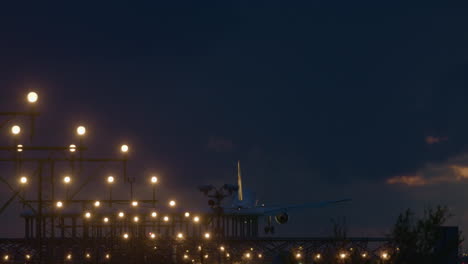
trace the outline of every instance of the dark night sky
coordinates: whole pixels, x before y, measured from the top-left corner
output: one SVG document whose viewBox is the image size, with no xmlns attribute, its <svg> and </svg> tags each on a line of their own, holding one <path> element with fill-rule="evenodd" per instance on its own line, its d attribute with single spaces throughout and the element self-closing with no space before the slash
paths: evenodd
<svg viewBox="0 0 468 264">
<path fill-rule="evenodd" d="M 442 3 L 388 3 L 336 1 L 224 1 L 153 3 L 82 4 L 50 5 L 42 3 L 0 6 L 0 101 L 3 111 L 21 107 L 22 96 L 30 89 L 39 91 L 42 116 L 39 125 L 41 141 L 69 144 L 76 123 L 83 122 L 90 131 L 87 140 L 95 155 L 114 153 L 115 146 L 124 140 L 132 146 L 131 171 L 137 175 L 143 191 L 145 172 L 158 172 L 165 184 L 161 195 L 173 196 L 199 207 L 204 198 L 193 188 L 199 184 L 234 182 L 234 165 L 237 158 L 242 161 L 246 185 L 257 192 L 258 198 L 266 202 L 293 203 L 348 197 L 355 199 L 350 205 L 299 213 L 292 218 L 293 225 L 280 228 L 284 234 L 330 234 L 329 218 L 346 216 L 352 233 L 360 235 L 382 235 L 388 231 L 397 214 L 409 206 L 420 212 L 426 205 L 447 204 L 455 214 L 451 223 L 463 226 L 468 218 L 468 209 L 465 203 L 468 172 L 468 30 L 468 4 Z M 14 207 L 7 214 L 9 219 L 16 219 Z M 8 192 L 2 191 L 1 201 L 8 199 Z M 9 229 L 4 236 L 14 236 Z"/>
</svg>

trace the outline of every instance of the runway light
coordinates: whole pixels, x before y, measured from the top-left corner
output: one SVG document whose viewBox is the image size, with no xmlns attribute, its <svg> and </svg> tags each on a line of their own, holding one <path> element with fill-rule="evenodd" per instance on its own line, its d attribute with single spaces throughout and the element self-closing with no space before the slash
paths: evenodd
<svg viewBox="0 0 468 264">
<path fill-rule="evenodd" d="M 184 216 L 187 218 L 190 217 L 190 213 L 189 212 L 185 212 Z"/>
<path fill-rule="evenodd" d="M 151 215 L 152 218 L 156 218 L 157 216 L 157 212 L 152 212 Z"/>
<path fill-rule="evenodd" d="M 172 201 L 169 201 L 169 206 L 171 207 L 175 207 L 176 206 L 176 202 L 174 200 L 170 200 Z"/>
<path fill-rule="evenodd" d="M 76 130 L 77 134 L 80 136 L 82 136 L 86 134 L 86 128 L 83 126 L 78 126 Z"/>
<path fill-rule="evenodd" d="M 62 208 L 63 207 L 63 203 L 61 201 L 57 201 L 56 203 L 56 207 L 58 208 Z"/>
<path fill-rule="evenodd" d="M 183 239 L 184 237 L 183 233 L 178 233 L 177 236 L 178 239 Z"/>
<path fill-rule="evenodd" d="M 70 146 L 69 144 L 69 151 L 73 153 L 74 152 L 76 151 L 76 145 L 75 144 L 71 144 Z"/>
<path fill-rule="evenodd" d="M 28 93 L 27 96 L 27 101 L 32 104 L 37 102 L 38 100 L 38 94 L 36 92 L 32 91 Z"/>
<path fill-rule="evenodd" d="M 128 239 L 129 237 L 128 233 L 124 233 L 123 236 L 124 239 Z"/>
<path fill-rule="evenodd" d="M 100 201 L 95 201 L 94 204 L 95 207 L 99 207 L 100 205 Z"/>
<path fill-rule="evenodd" d="M 151 178 L 151 182 L 152 184 L 156 184 L 158 182 L 158 178 L 156 176 L 152 176 Z"/>
<path fill-rule="evenodd" d="M 381 258 L 384 260 L 389 259 L 390 255 L 386 252 L 384 252 L 381 254 Z"/>
<path fill-rule="evenodd" d="M 133 219 L 133 220 L 135 223 L 139 221 L 139 217 L 137 216 L 136 215 Z"/>
<path fill-rule="evenodd" d="M 104 223 L 108 223 L 109 222 L 109 218 L 108 217 L 104 217 L 103 220 Z"/>
<path fill-rule="evenodd" d="M 87 219 L 91 218 L 91 213 L 89 212 L 87 212 L 84 214 L 85 218 L 89 218 Z"/>
<path fill-rule="evenodd" d="M 11 132 L 13 135 L 17 135 L 20 134 L 21 130 L 21 127 L 17 125 L 13 125 L 11 128 Z"/>
<path fill-rule="evenodd" d="M 195 216 L 193 219 L 194 222 L 197 223 L 201 220 L 200 219 L 199 216 Z"/>
<path fill-rule="evenodd" d="M 22 152 L 23 150 L 23 145 L 22 144 L 18 144 L 17 147 L 17 152 Z"/>
<path fill-rule="evenodd" d="M 28 183 L 28 178 L 24 176 L 23 175 L 20 179 L 20 184 L 24 185 Z"/>
<path fill-rule="evenodd" d="M 163 220 L 165 221 L 163 222 L 168 222 L 169 221 L 169 217 L 168 216 L 164 216 Z"/>
<path fill-rule="evenodd" d="M 211 235 L 209 234 L 211 233 L 206 232 L 204 235 L 205 240 L 206 239 L 209 239 Z"/>
<path fill-rule="evenodd" d="M 129 149 L 128 145 L 124 144 L 122 144 L 120 149 L 122 153 L 126 153 L 130 150 Z"/>
<path fill-rule="evenodd" d="M 110 184 L 114 183 L 114 177 L 112 176 L 108 176 L 107 178 L 107 182 Z"/>
<path fill-rule="evenodd" d="M 118 215 L 119 218 L 123 218 L 125 216 L 124 212 L 119 212 Z"/>
<path fill-rule="evenodd" d="M 71 177 L 67 176 L 66 175 L 63 179 L 63 181 L 65 184 L 69 184 L 71 181 Z"/>
<path fill-rule="evenodd" d="M 132 201 L 131 205 L 134 207 L 137 207 L 138 205 L 138 201 Z"/>
</svg>

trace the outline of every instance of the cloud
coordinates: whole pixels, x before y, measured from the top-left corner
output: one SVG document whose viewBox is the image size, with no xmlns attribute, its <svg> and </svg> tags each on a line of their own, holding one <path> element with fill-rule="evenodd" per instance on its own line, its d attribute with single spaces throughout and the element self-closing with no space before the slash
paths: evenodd
<svg viewBox="0 0 468 264">
<path fill-rule="evenodd" d="M 423 168 L 419 169 L 415 174 L 409 175 L 400 175 L 389 178 L 386 181 L 387 184 L 398 184 L 410 186 L 421 186 L 437 184 L 442 183 L 458 183 L 464 181 L 468 182 L 468 154 L 464 154 L 450 159 L 444 162 L 438 163 L 430 163 L 426 164 Z"/>
<path fill-rule="evenodd" d="M 438 137 L 432 136 L 428 136 L 425 138 L 425 142 L 430 145 L 442 142 L 443 141 L 447 141 L 448 139 L 448 137 Z"/>
<path fill-rule="evenodd" d="M 233 151 L 235 146 L 234 145 L 232 141 L 232 140 L 227 139 L 220 137 L 210 137 L 208 141 L 207 148 L 216 152 L 229 152 Z"/>
</svg>

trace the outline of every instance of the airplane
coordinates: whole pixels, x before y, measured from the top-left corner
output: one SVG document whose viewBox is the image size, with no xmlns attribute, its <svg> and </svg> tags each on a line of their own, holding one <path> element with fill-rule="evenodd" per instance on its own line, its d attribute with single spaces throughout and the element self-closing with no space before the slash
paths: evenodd
<svg viewBox="0 0 468 264">
<path fill-rule="evenodd" d="M 273 224 L 272 217 L 279 224 L 286 224 L 290 218 L 289 213 L 293 211 L 297 211 L 312 208 L 320 208 L 332 205 L 351 201 L 351 199 L 345 199 L 325 201 L 292 205 L 284 205 L 266 206 L 263 204 L 259 204 L 252 192 L 243 188 L 240 161 L 237 161 L 237 185 L 228 184 L 224 184 L 220 190 L 211 185 L 200 186 L 199 190 L 212 199 L 207 202 L 215 212 L 231 215 L 255 215 L 267 217 L 267 224 L 264 230 L 267 235 L 269 233 L 274 234 L 275 230 Z M 222 203 L 225 197 L 233 196 L 230 206 L 223 206 Z"/>
</svg>

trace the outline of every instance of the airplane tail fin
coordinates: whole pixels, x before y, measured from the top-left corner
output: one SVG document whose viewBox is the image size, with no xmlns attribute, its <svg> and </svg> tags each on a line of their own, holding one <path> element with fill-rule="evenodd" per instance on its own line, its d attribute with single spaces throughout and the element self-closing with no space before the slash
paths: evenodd
<svg viewBox="0 0 468 264">
<path fill-rule="evenodd" d="M 237 168 L 238 176 L 237 174 L 238 191 L 238 200 L 241 201 L 243 200 L 243 195 L 242 182 L 241 171 L 240 164 L 240 160 L 238 160 Z"/>
</svg>

